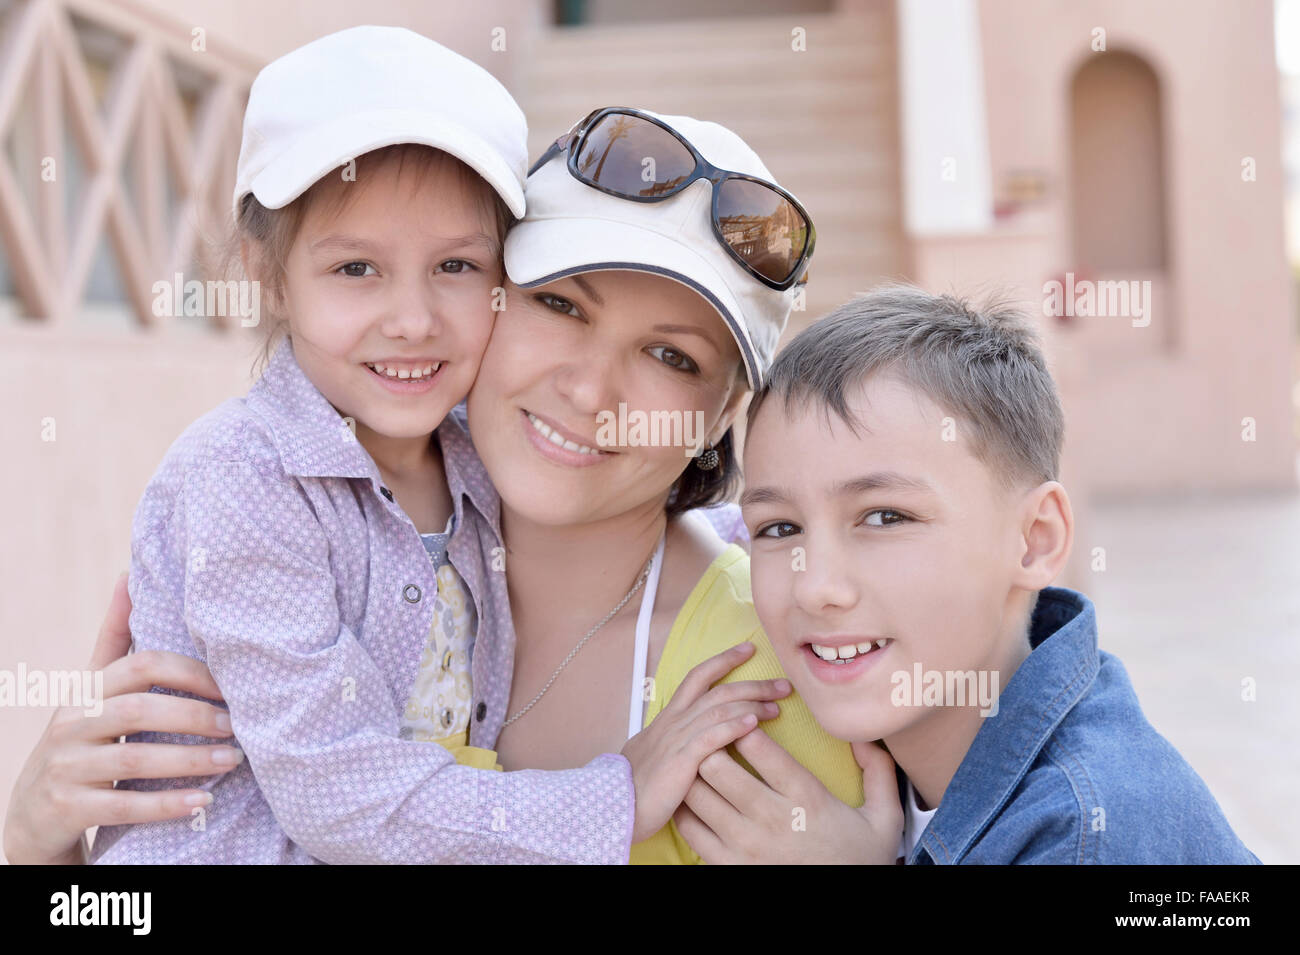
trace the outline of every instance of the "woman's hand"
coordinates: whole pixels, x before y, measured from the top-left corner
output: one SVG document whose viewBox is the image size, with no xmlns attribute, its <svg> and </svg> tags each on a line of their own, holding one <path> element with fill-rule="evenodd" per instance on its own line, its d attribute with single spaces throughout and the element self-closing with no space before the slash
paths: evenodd
<svg viewBox="0 0 1300 955">
<path fill-rule="evenodd" d="M 687 675 L 667 705 L 645 729 L 629 740 L 621 752 L 631 763 L 636 800 L 632 843 L 647 839 L 666 824 L 696 778 L 700 764 L 705 758 L 752 730 L 760 721 L 777 717 L 780 709 L 774 701 L 788 696 L 792 689 L 788 679 L 744 681 L 712 686 L 753 654 L 755 645 L 746 641 L 699 664 Z"/>
<path fill-rule="evenodd" d="M 749 734 L 737 742 L 736 750 L 764 777 L 758 780 L 725 752 L 714 753 L 701 763 L 700 778 L 692 785 L 681 808 L 673 815 L 680 834 L 708 864 L 895 864 L 903 828 L 903 811 L 899 800 L 894 762 L 886 749 L 874 743 L 853 743 L 853 753 L 863 771 L 864 805 L 856 810 L 833 796 L 821 781 L 761 730 Z"/>
<path fill-rule="evenodd" d="M 194 807 L 208 805 L 211 795 L 196 789 L 144 792 L 114 789 L 114 780 L 212 775 L 226 772 L 243 759 L 240 750 L 228 745 L 120 744 L 118 737 L 144 731 L 198 735 L 218 739 L 232 736 L 227 711 L 206 702 L 148 692 L 152 686 L 160 686 L 218 700 L 223 697 L 206 666 L 198 660 L 171 652 L 151 651 L 127 656 L 132 640 L 128 624 L 131 606 L 125 573 L 118 581 L 91 658 L 90 669 L 103 671 L 103 704 L 100 716 L 88 717 L 82 707 L 59 708 L 18 776 L 11 798 L 4 826 L 4 853 L 11 864 L 79 864 L 85 862 L 84 830 L 94 826 L 155 821 L 188 816 Z"/>
</svg>

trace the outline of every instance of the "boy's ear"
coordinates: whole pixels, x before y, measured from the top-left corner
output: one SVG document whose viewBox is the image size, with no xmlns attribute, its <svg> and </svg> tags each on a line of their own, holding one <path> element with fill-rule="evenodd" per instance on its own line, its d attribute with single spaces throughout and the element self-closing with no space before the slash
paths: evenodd
<svg viewBox="0 0 1300 955">
<path fill-rule="evenodd" d="M 1041 484 L 1026 494 L 1023 500 L 1020 524 L 1023 549 L 1014 579 L 1016 585 L 1027 590 L 1036 591 L 1049 586 L 1064 568 L 1070 553 L 1073 537 L 1073 516 L 1068 496 L 1063 486 L 1057 481 L 1048 481 Z"/>
</svg>

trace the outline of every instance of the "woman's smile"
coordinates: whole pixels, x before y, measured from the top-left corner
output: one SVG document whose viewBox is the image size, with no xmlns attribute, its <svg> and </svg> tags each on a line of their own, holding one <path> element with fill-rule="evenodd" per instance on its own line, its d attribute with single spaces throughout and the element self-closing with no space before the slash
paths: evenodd
<svg viewBox="0 0 1300 955">
<path fill-rule="evenodd" d="M 575 440 L 578 436 L 553 421 L 526 410 L 520 410 L 521 426 L 529 443 L 546 459 L 555 463 L 571 467 L 590 467 L 604 462 L 615 452 L 605 451 Z"/>
</svg>

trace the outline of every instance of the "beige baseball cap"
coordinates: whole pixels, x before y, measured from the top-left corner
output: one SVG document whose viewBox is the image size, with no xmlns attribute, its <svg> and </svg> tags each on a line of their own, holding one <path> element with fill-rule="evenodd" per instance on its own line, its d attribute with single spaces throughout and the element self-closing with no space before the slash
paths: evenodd
<svg viewBox="0 0 1300 955">
<path fill-rule="evenodd" d="M 391 144 L 416 143 L 443 150 L 466 163 L 494 188 L 517 218 L 525 214 L 524 183 L 527 166 L 527 123 L 520 108 L 505 87 L 481 66 L 428 38 L 407 29 L 382 26 L 360 26 L 333 33 L 304 45 L 267 65 L 253 82 L 245 115 L 233 200 L 236 218 L 245 195 L 252 193 L 266 208 L 277 209 L 289 204 L 327 173 L 368 152 Z"/>
</svg>

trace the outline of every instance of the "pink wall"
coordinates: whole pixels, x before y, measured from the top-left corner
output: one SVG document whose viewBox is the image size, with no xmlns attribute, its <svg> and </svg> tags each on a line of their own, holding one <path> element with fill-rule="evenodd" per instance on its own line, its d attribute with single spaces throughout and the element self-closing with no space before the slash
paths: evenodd
<svg viewBox="0 0 1300 955">
<path fill-rule="evenodd" d="M 129 0 L 137 7 L 154 10 L 171 22 L 204 27 L 210 35 L 237 46 L 264 63 L 316 38 L 360 23 L 406 27 L 426 35 L 472 59 L 510 86 L 518 63 L 526 52 L 531 35 L 544 20 L 549 21 L 551 4 L 542 0 L 476 0 L 472 3 L 414 2 L 410 0 L 369 0 L 362 6 L 347 0 Z M 492 49 L 493 29 L 505 29 L 505 51 Z"/>
<path fill-rule="evenodd" d="M 1036 0 L 980 0 L 993 191 L 1014 171 L 1035 170 L 1046 174 L 1047 195 L 1034 215 L 1045 227 L 1042 253 L 1033 264 L 1016 258 L 985 274 L 987 279 L 1005 278 L 1032 291 L 1049 278 L 1073 269 L 1068 226 L 1070 83 L 1079 64 L 1104 53 L 1090 50 L 1093 28 L 1105 28 L 1108 51 L 1127 50 L 1142 56 L 1157 74 L 1163 107 L 1168 269 L 1150 329 L 1133 328 L 1122 319 L 1099 319 L 1111 328 L 1078 330 L 1079 389 L 1067 397 L 1071 440 L 1090 491 L 1292 487 L 1295 483 L 1295 446 L 1290 395 L 1294 346 L 1289 279 L 1284 261 L 1278 79 L 1273 53 L 1273 8 L 1269 0 L 1247 0 L 1228 7 L 1213 0 L 1154 0 L 1140 4 L 1107 0 L 1082 5 L 1041 3 Z M 1240 439 L 1244 417 L 1256 419 L 1257 441 Z M 1242 158 L 1254 157 L 1257 179 L 1242 182 Z M 918 258 L 934 261 L 935 255 L 921 249 Z M 926 281 L 941 280 L 942 268 Z"/>
</svg>

